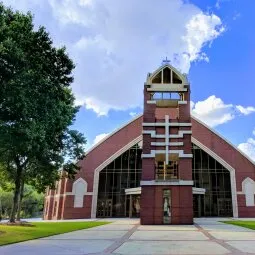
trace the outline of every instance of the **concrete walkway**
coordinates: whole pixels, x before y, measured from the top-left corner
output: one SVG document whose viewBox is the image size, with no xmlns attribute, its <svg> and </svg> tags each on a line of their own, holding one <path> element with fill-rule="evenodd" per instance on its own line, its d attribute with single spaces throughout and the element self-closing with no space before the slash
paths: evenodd
<svg viewBox="0 0 255 255">
<path fill-rule="evenodd" d="M 111 254 L 121 255 L 128 254 L 136 255 L 141 254 L 145 255 L 154 254 L 158 255 L 177 254 L 255 254 L 255 231 L 235 226 L 224 224 L 215 219 L 195 219 L 196 225 L 170 226 L 139 226 L 139 220 L 121 219 L 111 219 L 112 223 L 108 225 L 101 226 L 90 229 L 77 231 L 45 238 L 0 247 L 0 255 L 12 255 L 16 254 L 21 255 L 69 255 L 96 254 L 100 255 Z"/>
</svg>

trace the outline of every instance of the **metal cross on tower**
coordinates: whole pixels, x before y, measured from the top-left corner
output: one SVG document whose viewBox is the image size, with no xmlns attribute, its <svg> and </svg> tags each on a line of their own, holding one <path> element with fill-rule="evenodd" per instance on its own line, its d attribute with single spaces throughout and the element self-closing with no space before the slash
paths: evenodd
<svg viewBox="0 0 255 255">
<path fill-rule="evenodd" d="M 167 59 L 169 58 L 165 57 L 167 58 L 162 61 L 162 65 L 169 64 L 170 64 L 171 61 Z"/>
</svg>

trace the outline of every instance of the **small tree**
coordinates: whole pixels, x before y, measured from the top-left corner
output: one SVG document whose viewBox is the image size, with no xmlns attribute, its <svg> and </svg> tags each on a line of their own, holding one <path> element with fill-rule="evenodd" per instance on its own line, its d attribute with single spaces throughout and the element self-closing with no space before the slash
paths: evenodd
<svg viewBox="0 0 255 255">
<path fill-rule="evenodd" d="M 32 15 L 13 11 L 0 4 L 0 162 L 8 178 L 14 183 L 14 191 L 13 204 L 10 221 L 14 222 L 17 211 L 21 193 L 24 183 L 34 184 L 38 189 L 43 190 L 48 184 L 52 186 L 59 177 L 59 170 L 63 167 L 69 176 L 73 176 L 79 168 L 72 161 L 81 158 L 84 153 L 85 138 L 79 132 L 69 129 L 75 118 L 78 108 L 74 106 L 74 98 L 70 86 L 73 80 L 71 73 L 74 68 L 74 64 L 66 53 L 65 48 L 55 48 L 45 28 L 41 26 L 38 30 L 34 29 Z"/>
</svg>

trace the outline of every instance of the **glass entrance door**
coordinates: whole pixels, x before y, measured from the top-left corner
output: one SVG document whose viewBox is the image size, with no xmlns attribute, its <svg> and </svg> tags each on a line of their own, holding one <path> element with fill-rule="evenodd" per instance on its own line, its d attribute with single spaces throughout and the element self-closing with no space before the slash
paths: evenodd
<svg viewBox="0 0 255 255">
<path fill-rule="evenodd" d="M 97 209 L 97 217 L 105 218 L 106 217 L 112 217 L 112 199 L 100 199 L 98 200 Z"/>
<path fill-rule="evenodd" d="M 171 224 L 171 190 L 163 190 L 163 224 Z"/>
<path fill-rule="evenodd" d="M 193 194 L 193 209 L 194 217 L 203 217 L 205 216 L 204 211 L 204 195 L 198 194 Z"/>
<path fill-rule="evenodd" d="M 126 200 L 126 216 L 132 218 L 139 218 L 140 216 L 140 195 L 127 195 Z"/>
</svg>

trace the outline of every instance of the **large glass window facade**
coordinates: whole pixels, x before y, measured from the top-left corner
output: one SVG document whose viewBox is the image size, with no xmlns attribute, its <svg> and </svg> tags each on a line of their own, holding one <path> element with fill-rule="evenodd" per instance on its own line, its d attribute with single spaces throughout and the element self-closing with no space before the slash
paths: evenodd
<svg viewBox="0 0 255 255">
<path fill-rule="evenodd" d="M 230 172 L 218 162 L 204 151 L 195 145 L 193 145 L 193 173 L 194 187 L 203 188 L 206 190 L 205 195 L 193 195 L 194 205 L 194 212 L 195 216 L 203 217 L 204 216 L 232 216 L 232 202 L 231 189 Z"/>
<path fill-rule="evenodd" d="M 97 217 L 126 217 L 130 216 L 130 211 L 131 205 L 134 201 L 138 200 L 125 195 L 125 189 L 130 188 L 140 187 L 141 174 L 142 170 L 142 162 L 141 157 L 142 151 L 141 144 L 137 144 L 117 158 L 99 173 L 99 184 L 97 210 Z M 194 215 L 195 217 L 218 216 L 232 216 L 232 207 L 231 188 L 230 175 L 229 171 L 213 158 L 201 149 L 195 145 L 193 145 L 193 173 L 194 187 L 200 188 L 204 188 L 206 191 L 204 195 L 193 195 Z M 137 202 L 134 208 L 138 207 Z"/>
<path fill-rule="evenodd" d="M 130 188 L 140 187 L 141 174 L 142 170 L 142 164 L 141 157 L 142 151 L 141 144 L 137 144 L 125 152 L 111 163 L 104 169 L 100 172 L 99 179 L 98 201 L 97 210 L 97 217 L 124 217 L 129 215 L 128 209 L 129 201 L 126 200 L 130 198 L 125 196 L 125 189 Z"/>
</svg>

